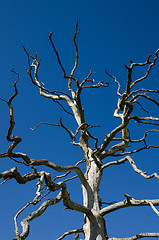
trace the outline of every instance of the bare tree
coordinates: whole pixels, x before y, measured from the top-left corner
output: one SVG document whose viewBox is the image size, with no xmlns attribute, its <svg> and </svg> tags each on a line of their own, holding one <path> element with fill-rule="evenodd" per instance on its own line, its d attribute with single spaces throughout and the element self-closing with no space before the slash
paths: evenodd
<svg viewBox="0 0 159 240">
<path fill-rule="evenodd" d="M 76 56 L 75 63 L 70 75 L 67 74 L 54 44 L 52 37 L 52 32 L 50 32 L 49 39 L 64 77 L 68 82 L 68 93 L 54 90 L 52 91 L 46 88 L 44 84 L 38 79 L 38 72 L 40 64 L 36 53 L 35 57 L 31 56 L 25 48 L 24 49 L 27 56 L 29 66 L 27 72 L 32 82 L 40 91 L 40 95 L 51 100 L 56 103 L 62 108 L 64 112 L 70 115 L 75 119 L 77 126 L 75 132 L 64 125 L 61 118 L 59 124 L 40 122 L 33 130 L 37 129 L 41 124 L 46 124 L 63 128 L 69 135 L 72 140 L 72 144 L 79 147 L 83 151 L 84 159 L 70 166 L 60 166 L 53 162 L 46 159 L 33 159 L 25 153 L 15 151 L 15 147 L 22 141 L 21 137 L 13 135 L 15 122 L 14 118 L 12 101 L 17 96 L 18 92 L 17 87 L 19 76 L 16 71 L 12 71 L 17 77 L 14 86 L 15 91 L 8 101 L 1 99 L 2 101 L 6 102 L 10 110 L 9 121 L 10 123 L 7 134 L 7 139 L 10 145 L 6 152 L 0 154 L 0 158 L 4 158 L 8 157 L 18 163 L 25 165 L 33 171 L 22 176 L 16 167 L 1 173 L 0 178 L 3 179 L 3 183 L 14 178 L 20 184 L 25 184 L 30 181 L 38 180 L 36 194 L 34 199 L 26 204 L 14 217 L 16 238 L 13 238 L 19 240 L 26 239 L 29 234 L 29 226 L 30 222 L 44 213 L 49 206 L 57 204 L 62 201 L 65 207 L 79 212 L 84 215 L 84 222 L 81 229 L 70 230 L 57 239 L 59 240 L 64 239 L 67 235 L 75 234 L 74 239 L 79 239 L 79 234 L 83 233 L 85 240 L 102 240 L 106 239 L 113 240 L 133 240 L 146 237 L 159 237 L 159 233 L 141 233 L 131 237 L 125 238 L 108 238 L 104 217 L 108 214 L 122 208 L 133 207 L 150 206 L 155 213 L 159 216 L 159 212 L 155 206 L 159 206 L 159 199 L 136 199 L 126 193 L 123 200 L 119 202 L 109 202 L 104 208 L 99 193 L 99 189 L 103 171 L 113 165 L 120 165 L 127 162 L 131 165 L 134 171 L 146 179 L 155 178 L 159 179 L 159 175 L 156 173 L 149 174 L 139 169 L 131 156 L 138 152 L 152 148 L 158 148 L 158 146 L 148 144 L 147 140 L 147 136 L 154 132 L 158 134 L 159 118 L 155 116 L 148 115 L 148 111 L 144 107 L 142 103 L 142 99 L 159 106 L 159 102 L 154 98 L 159 93 L 159 89 L 152 90 L 143 88 L 135 88 L 139 83 L 143 83 L 147 78 L 156 62 L 159 49 L 156 51 L 154 59 L 150 54 L 144 63 L 136 63 L 131 60 L 129 66 L 125 66 L 128 73 L 125 91 L 121 94 L 121 86 L 115 77 L 110 75 L 105 68 L 106 75 L 114 80 L 118 87 L 117 92 L 119 98 L 117 103 L 117 107 L 114 112 L 114 117 L 120 119 L 121 123 L 109 133 L 105 134 L 105 138 L 100 145 L 99 140 L 91 132 L 92 129 L 100 126 L 88 124 L 85 119 L 85 113 L 81 101 L 81 93 L 89 88 L 97 88 L 108 87 L 108 83 L 101 82 L 95 83 L 91 78 L 93 74 L 92 70 L 81 82 L 74 75 L 78 65 L 78 41 L 79 29 L 77 20 L 74 42 Z M 67 189 L 67 182 L 72 180 L 78 177 L 82 187 L 83 205 L 73 201 Z M 131 133 L 130 122 L 137 124 L 139 123 L 149 127 L 140 139 L 135 140 L 131 138 Z M 30 213 L 26 218 L 21 221 L 22 233 L 19 232 L 17 221 L 18 216 L 28 207 L 32 204 L 36 205 L 41 204 L 36 211 Z M 135 80 L 132 79 L 132 73 L 135 67 L 148 66 L 145 75 Z M 50 172 L 42 171 L 38 171 L 38 166 L 46 166 L 49 170 L 53 170 L 61 174 L 52 179 Z M 135 105 L 139 107 L 142 111 L 146 113 L 146 117 L 134 114 Z M 51 192 L 57 193 L 56 197 L 52 198 L 48 198 Z M 71 172 L 75 173 L 73 177 L 68 177 Z M 131 145 L 132 150 L 128 150 L 129 144 Z M 114 160 L 109 161 L 110 157 L 114 157 Z"/>
</svg>

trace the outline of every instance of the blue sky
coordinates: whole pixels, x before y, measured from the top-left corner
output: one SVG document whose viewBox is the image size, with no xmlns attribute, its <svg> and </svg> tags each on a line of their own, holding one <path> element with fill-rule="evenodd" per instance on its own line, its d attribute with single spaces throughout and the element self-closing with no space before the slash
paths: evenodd
<svg viewBox="0 0 159 240">
<path fill-rule="evenodd" d="M 144 62 L 150 53 L 154 53 L 159 47 L 159 17 L 158 13 L 159 5 L 158 0 L 142 0 L 138 1 L 114 0 L 103 0 L 93 1 L 87 0 L 31 1 L 8 0 L 0 2 L 0 64 L 1 80 L 0 97 L 7 100 L 13 92 L 12 84 L 16 77 L 9 72 L 13 67 L 20 75 L 18 86 L 19 94 L 14 101 L 16 126 L 13 134 L 21 136 L 23 140 L 17 148 L 17 151 L 21 151 L 36 159 L 45 158 L 58 164 L 65 165 L 73 164 L 83 158 L 82 152 L 71 145 L 69 137 L 60 129 L 47 126 L 42 126 L 34 132 L 30 131 L 28 126 L 34 127 L 37 123 L 44 121 L 58 123 L 61 116 L 68 127 L 73 125 L 71 119 L 65 114 L 53 103 L 39 96 L 37 88 L 31 84 L 26 72 L 27 64 L 27 58 L 22 47 L 24 45 L 30 54 L 34 55 L 37 50 L 41 64 L 39 74 L 40 79 L 48 89 L 66 90 L 67 86 L 66 80 L 62 79 L 62 73 L 57 63 L 48 38 L 51 29 L 53 32 L 54 42 L 67 72 L 69 74 L 73 66 L 75 57 L 73 41 L 72 41 L 75 30 L 75 25 L 78 18 L 80 27 L 79 46 L 79 65 L 76 76 L 80 79 L 86 78 L 90 70 L 95 71 L 94 77 L 95 81 L 110 81 L 110 86 L 104 89 L 88 90 L 82 96 L 82 102 L 86 112 L 86 122 L 93 124 L 100 124 L 101 128 L 93 132 L 102 141 L 107 133 L 120 122 L 113 118 L 113 112 L 116 107 L 117 97 L 116 93 L 117 87 L 115 83 L 105 75 L 104 67 L 122 83 L 121 89 L 124 91 L 127 74 L 124 64 L 128 65 L 130 60 L 138 62 Z M 146 180 L 134 173 L 132 168 L 128 164 L 110 168 L 104 174 L 100 191 L 103 201 L 119 201 L 124 199 L 124 193 L 132 194 L 136 199 L 149 198 L 159 198 L 159 184 L 156 179 Z M 109 237 L 127 237 L 142 232 L 157 232 L 159 219 L 150 207 L 138 209 L 125 209 L 109 215 L 106 219 Z M 14 224 L 13 217 L 25 204 L 35 198 L 36 184 L 29 183 L 21 187 L 14 181 L 9 181 L 0 187 L 1 239 L 6 240 L 14 238 Z M 29 240 L 56 239 L 67 230 L 81 227 L 83 222 L 83 215 L 65 209 L 60 203 L 59 206 L 50 207 L 44 215 L 32 222 Z M 133 156 L 138 166 L 149 173 L 159 172 L 159 163 L 158 150 L 152 150 L 143 152 Z M 0 126 L 0 153 L 5 152 L 8 144 L 5 138 L 9 124 L 7 104 L 0 102 L 1 121 Z M 159 60 L 149 77 L 143 85 L 152 89 L 158 88 L 159 74 Z M 75 180 L 73 190 L 69 184 L 72 199 L 81 202 L 82 200 L 79 180 Z M 1 159 L 1 172 L 9 169 L 15 165 L 10 159 Z M 144 129 L 140 126 L 134 129 L 133 136 L 141 137 Z M 158 116 L 158 109 L 148 104 L 147 107 L 151 110 L 152 114 Z M 19 220 L 26 217 L 29 212 L 37 209 L 31 207 L 22 214 Z M 23 174 L 27 173 L 28 169 L 19 165 L 18 169 Z M 137 70 L 134 74 L 134 78 L 138 75 L 143 74 L 144 71 Z M 154 142 L 159 145 L 158 136 L 154 134 Z M 52 176 L 56 175 L 52 171 Z"/>
</svg>

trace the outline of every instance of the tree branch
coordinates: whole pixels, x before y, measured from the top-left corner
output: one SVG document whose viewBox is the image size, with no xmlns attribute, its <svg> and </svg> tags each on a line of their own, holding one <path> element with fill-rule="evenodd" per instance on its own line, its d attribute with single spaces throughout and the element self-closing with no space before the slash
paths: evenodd
<svg viewBox="0 0 159 240">
<path fill-rule="evenodd" d="M 145 76 L 142 77 L 138 79 L 132 83 L 130 88 L 132 89 L 133 86 L 137 83 L 147 78 L 149 74 L 151 69 L 153 66 L 153 64 L 154 66 L 158 57 L 159 48 L 158 50 L 157 48 L 155 59 L 154 57 L 152 64 L 149 60 L 149 59 L 151 55 L 149 55 L 146 63 L 145 64 L 133 63 L 132 63 L 134 68 L 134 66 L 143 66 L 147 64 L 149 64 L 148 70 L 147 71 L 145 75 Z"/>
<path fill-rule="evenodd" d="M 108 167 L 112 165 L 119 165 L 124 163 L 128 160 L 125 156 L 125 158 L 119 160 L 106 163 L 107 164 L 102 165 L 101 170 L 103 170 Z"/>
<path fill-rule="evenodd" d="M 70 174 L 72 172 L 70 171 L 68 172 L 67 172 L 64 174 L 59 176 L 55 176 L 54 179 L 54 181 L 57 179 L 64 177 Z M 85 162 L 85 159 L 83 159 L 81 160 L 74 165 L 77 166 L 81 163 Z"/>
<path fill-rule="evenodd" d="M 126 157 L 132 167 L 133 167 L 134 171 L 141 175 L 143 177 L 147 179 L 153 178 L 154 177 L 158 179 L 159 181 L 159 175 L 156 173 L 150 174 L 152 175 L 147 175 L 147 172 L 143 172 L 142 170 L 138 169 L 135 163 L 131 157 L 129 156 Z"/>
<path fill-rule="evenodd" d="M 135 207 L 144 206 L 148 206 L 150 205 L 150 201 L 154 206 L 159 206 L 159 199 L 147 200 L 146 199 L 142 200 L 136 200 L 133 198 L 128 201 L 127 198 L 126 199 L 122 201 L 111 205 L 104 208 L 100 210 L 100 214 L 103 216 L 107 214 L 118 210 L 124 208 L 129 207 L 133 207 L 133 206 Z"/>
<path fill-rule="evenodd" d="M 126 238 L 115 238 L 113 237 L 114 238 L 109 238 L 109 240 L 134 240 L 142 238 L 151 237 L 159 237 L 159 233 L 142 233 L 138 234 L 134 236 Z"/>
<path fill-rule="evenodd" d="M 53 169 L 59 172 L 64 172 L 75 171 L 80 179 L 82 184 L 85 186 L 86 184 L 87 186 L 87 181 L 85 177 L 84 176 L 84 175 L 81 170 L 78 166 L 65 166 L 65 167 L 57 165 L 56 164 L 49 161 L 45 159 L 39 160 L 30 159 L 30 165 L 37 166 L 43 165 Z"/>
<path fill-rule="evenodd" d="M 66 188 L 66 184 L 62 182 L 60 185 L 61 185 L 62 191 L 63 204 L 70 209 L 75 210 L 82 213 L 86 214 L 86 216 L 90 218 L 94 216 L 93 215 L 90 209 L 82 205 L 75 202 L 70 199 L 70 195 Z"/>
<path fill-rule="evenodd" d="M 40 178 L 40 177 L 42 173 L 43 172 L 39 172 L 33 171 L 33 173 L 29 173 L 24 175 L 25 176 L 21 176 L 17 169 L 17 167 L 13 167 L 15 168 L 11 168 L 10 170 L 2 172 L 1 174 L 0 172 L 0 178 L 3 178 L 4 181 L 6 181 L 13 178 L 20 184 L 24 184 L 28 182 L 29 181 L 36 180 L 34 179 Z"/>
<path fill-rule="evenodd" d="M 36 218 L 43 214 L 49 206 L 53 205 L 61 201 L 62 197 L 62 193 L 61 192 L 55 197 L 57 198 L 48 199 L 47 201 L 43 202 L 41 206 L 35 211 L 28 215 L 29 216 L 21 221 L 21 225 L 23 230 L 21 234 L 20 235 L 20 240 L 22 240 L 26 239 L 26 238 L 29 234 L 30 226 L 29 228 L 29 223 Z M 25 207 L 26 209 L 26 206 L 30 205 L 32 203 L 28 203 Z M 13 240 L 18 240 L 18 238 L 14 238 Z M 23 207 L 21 211 L 25 210 L 24 209 Z"/>
<path fill-rule="evenodd" d="M 57 240 L 61 240 L 65 238 L 66 236 L 76 233 L 83 233 L 83 229 L 76 229 L 74 230 L 69 230 L 69 231 L 64 233 L 62 236 L 57 239 Z"/>
<path fill-rule="evenodd" d="M 58 51 L 57 51 L 52 39 L 52 35 L 53 33 L 54 32 L 50 31 L 49 39 L 51 43 L 52 46 L 57 58 L 59 65 L 61 68 L 63 72 L 65 78 L 66 74 L 65 70 L 62 64 L 59 56 Z"/>
<path fill-rule="evenodd" d="M 115 83 L 119 84 L 118 85 L 117 94 L 122 97 L 122 94 L 120 94 L 120 90 L 121 86 L 119 82 L 117 81 L 116 77 L 115 77 L 111 75 L 107 72 L 106 68 L 105 67 L 105 72 L 107 75 L 115 80 Z"/>
<path fill-rule="evenodd" d="M 74 92 L 71 85 L 72 83 L 72 78 L 76 83 L 77 87 L 79 87 L 79 83 L 77 79 L 76 81 L 75 77 L 74 79 L 73 76 L 78 64 L 78 36 L 80 31 L 78 26 L 79 20 L 78 18 L 76 25 L 76 29 L 73 40 L 74 41 L 76 56 L 75 63 L 70 75 L 68 82 L 68 88 L 71 93 L 73 98 L 75 97 L 75 93 Z"/>
</svg>

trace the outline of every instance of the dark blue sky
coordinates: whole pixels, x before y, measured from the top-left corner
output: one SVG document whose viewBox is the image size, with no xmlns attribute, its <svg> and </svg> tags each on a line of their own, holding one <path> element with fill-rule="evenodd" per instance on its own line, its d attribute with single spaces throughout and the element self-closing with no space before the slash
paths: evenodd
<svg viewBox="0 0 159 240">
<path fill-rule="evenodd" d="M 73 39 L 77 19 L 79 18 L 80 31 L 79 42 L 79 65 L 76 76 L 82 80 L 87 76 L 90 70 L 95 71 L 94 77 L 95 81 L 110 81 L 110 86 L 104 89 L 88 90 L 82 96 L 82 102 L 86 112 L 86 122 L 93 125 L 100 124 L 101 128 L 94 132 L 101 142 L 106 134 L 120 122 L 112 117 L 118 97 L 116 93 L 117 87 L 115 83 L 105 75 L 105 68 L 121 82 L 121 91 L 125 89 L 125 84 L 128 73 L 124 67 L 131 59 L 135 62 L 144 62 L 150 53 L 154 53 L 159 47 L 159 0 L 136 0 L 132 1 L 120 0 L 102 0 L 94 1 L 86 0 L 30 1 L 9 0 L 0 2 L 0 66 L 1 80 L 0 97 L 7 100 L 14 91 L 12 86 L 15 76 L 9 72 L 13 67 L 20 75 L 18 86 L 19 94 L 14 101 L 16 126 L 13 134 L 21 136 L 23 140 L 17 148 L 17 151 L 25 152 L 32 158 L 38 159 L 45 158 L 58 164 L 67 165 L 75 163 L 83 158 L 82 152 L 72 145 L 69 138 L 62 129 L 46 126 L 42 126 L 34 132 L 30 131 L 28 126 L 34 127 L 38 122 L 45 121 L 58 124 L 60 116 L 63 116 L 63 122 L 71 127 L 73 123 L 69 117 L 54 103 L 39 96 L 38 89 L 32 85 L 26 72 L 27 64 L 27 58 L 22 46 L 24 45 L 29 53 L 33 55 L 37 52 L 41 63 L 39 74 L 40 81 L 44 82 L 47 88 L 57 90 L 66 90 L 67 86 L 66 80 L 62 78 L 62 73 L 57 63 L 55 55 L 52 49 L 48 37 L 51 29 L 53 33 L 53 38 L 68 75 L 74 64 L 75 57 Z M 128 164 L 109 168 L 104 174 L 100 192 L 104 202 L 124 200 L 124 193 L 128 193 L 137 199 L 150 198 L 159 198 L 159 184 L 156 179 L 146 180 L 136 174 Z M 148 207 L 139 209 L 123 209 L 106 217 L 108 235 L 112 237 L 127 237 L 142 232 L 158 232 L 159 217 Z M 9 181 L 0 187 L 1 239 L 6 240 L 14 238 L 14 224 L 13 217 L 26 203 L 33 200 L 36 190 L 36 182 L 20 186 L 14 181 Z M 59 206 L 50 207 L 45 214 L 32 222 L 29 240 L 56 239 L 67 230 L 81 227 L 83 222 L 83 216 L 70 210 L 65 210 L 60 203 Z M 138 167 L 150 173 L 159 172 L 159 163 L 158 150 L 149 150 L 132 156 Z M 8 108 L 4 102 L 0 102 L 1 121 L 0 126 L 0 153 L 5 152 L 8 146 L 5 136 L 9 125 Z M 158 88 L 159 83 L 159 60 L 155 66 L 150 77 L 141 86 L 153 89 Z M 76 179 L 72 190 L 69 184 L 72 199 L 78 202 L 82 202 L 80 183 Z M 9 169 L 16 164 L 9 159 L 1 159 L 1 172 Z M 142 137 L 144 132 L 144 128 L 140 126 L 134 129 L 133 136 Z M 158 116 L 158 109 L 153 105 L 146 104 L 152 114 Z M 19 218 L 19 220 L 25 217 L 37 207 L 30 207 Z M 27 173 L 28 169 L 19 165 L 18 169 L 23 174 Z M 133 77 L 142 75 L 146 71 L 145 67 L 142 71 L 135 72 Z M 158 137 L 154 133 L 154 142 L 159 145 Z M 57 175 L 53 171 L 52 176 Z M 141 114 L 145 114 L 142 110 Z"/>
</svg>

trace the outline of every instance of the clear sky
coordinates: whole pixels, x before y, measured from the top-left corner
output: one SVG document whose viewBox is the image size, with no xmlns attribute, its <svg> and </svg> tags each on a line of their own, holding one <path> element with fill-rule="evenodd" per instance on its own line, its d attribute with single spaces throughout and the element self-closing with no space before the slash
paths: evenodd
<svg viewBox="0 0 159 240">
<path fill-rule="evenodd" d="M 55 104 L 39 96 L 38 89 L 31 82 L 26 72 L 27 64 L 27 58 L 22 46 L 25 46 L 29 53 L 33 55 L 37 52 L 41 63 L 39 74 L 40 79 L 48 89 L 65 90 L 67 86 L 66 80 L 62 79 L 62 73 L 57 63 L 48 38 L 50 30 L 52 30 L 54 41 L 68 75 L 73 67 L 75 57 L 73 41 L 72 41 L 75 30 L 75 25 L 78 18 L 80 27 L 79 46 L 79 66 L 76 76 L 80 79 L 86 78 L 90 70 L 95 71 L 94 81 L 110 81 L 110 86 L 104 89 L 88 90 L 81 98 L 86 111 L 86 122 L 93 125 L 100 124 L 101 128 L 94 132 L 102 142 L 104 135 L 110 132 L 120 121 L 113 119 L 113 112 L 116 107 L 117 97 L 116 93 L 117 87 L 115 83 L 105 75 L 105 68 L 120 81 L 124 90 L 127 74 L 124 64 L 128 65 L 130 60 L 138 62 L 144 62 L 149 54 L 154 53 L 159 47 L 159 0 L 136 0 L 132 1 L 126 0 L 100 0 L 96 1 L 84 0 L 44 0 L 25 1 L 15 0 L 0 1 L 0 66 L 1 80 L 0 97 L 8 100 L 14 90 L 12 84 L 15 78 L 9 71 L 14 68 L 20 75 L 18 86 L 19 94 L 14 101 L 16 126 L 13 133 L 22 137 L 23 141 L 17 146 L 17 151 L 26 152 L 31 158 L 40 159 L 45 158 L 58 164 L 67 165 L 75 163 L 83 158 L 82 153 L 70 144 L 70 139 L 62 129 L 46 126 L 42 126 L 33 133 L 27 126 L 34 127 L 37 123 L 44 121 L 55 123 L 59 123 L 59 119 L 63 114 L 63 122 L 71 127 L 73 123 Z M 100 193 L 104 202 L 124 200 L 124 193 L 128 193 L 137 199 L 150 198 L 159 198 L 159 184 L 156 179 L 146 180 L 136 174 L 128 164 L 110 168 L 104 174 Z M 0 213 L 1 239 L 6 240 L 11 239 L 15 236 L 13 219 L 16 213 L 28 202 L 33 200 L 36 190 L 36 182 L 23 185 L 18 185 L 13 179 L 0 186 Z M 106 217 L 108 235 L 112 237 L 127 237 L 142 232 L 158 232 L 159 218 L 149 207 L 135 209 L 131 208 L 118 211 Z M 33 220 L 28 240 L 54 240 L 68 230 L 81 227 L 83 222 L 83 216 L 70 210 L 64 210 L 61 204 L 50 208 L 40 218 Z M 140 153 L 133 156 L 139 168 L 150 173 L 159 172 L 159 158 L 158 149 Z M 1 117 L 0 122 L 0 153 L 6 152 L 8 144 L 5 138 L 9 124 L 8 113 L 8 107 L 4 102 L 0 102 Z M 159 87 L 159 60 L 144 86 L 154 89 Z M 82 199 L 79 180 L 75 180 L 73 187 L 69 184 L 72 199 L 80 203 Z M 7 170 L 16 165 L 9 159 L 1 159 L 0 172 Z M 30 207 L 19 217 L 19 221 L 32 211 L 37 207 Z M 143 129 L 139 126 L 132 134 L 143 137 Z M 152 115 L 158 116 L 158 109 L 154 106 L 145 105 L 152 111 Z M 21 174 L 25 174 L 29 169 L 18 165 Z M 159 138 L 155 133 L 153 143 L 159 144 Z M 144 73 L 145 69 L 134 74 L 134 78 L 139 75 Z M 52 176 L 57 175 L 53 171 Z"/>
</svg>

